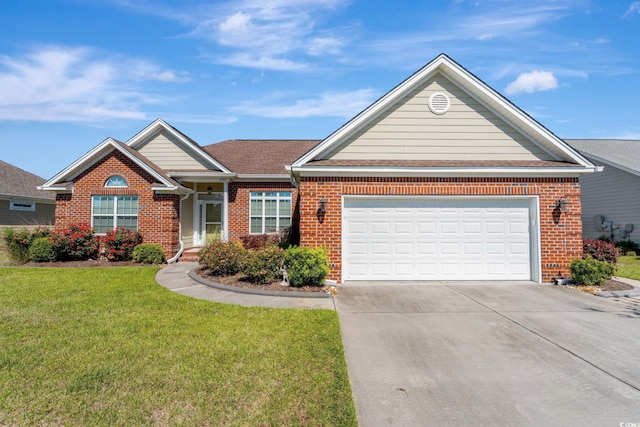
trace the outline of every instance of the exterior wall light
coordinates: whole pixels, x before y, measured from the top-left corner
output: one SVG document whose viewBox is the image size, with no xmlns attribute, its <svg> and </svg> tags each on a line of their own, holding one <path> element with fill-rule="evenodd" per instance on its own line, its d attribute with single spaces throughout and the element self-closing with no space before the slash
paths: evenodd
<svg viewBox="0 0 640 427">
<path fill-rule="evenodd" d="M 211 186 L 212 185 L 208 185 L 208 187 L 206 189 L 208 195 L 211 195 L 212 194 L 212 190 L 213 190 Z"/>
<path fill-rule="evenodd" d="M 561 198 L 555 201 L 555 209 L 557 209 L 563 212 L 567 212 L 568 206 L 571 203 L 565 199 Z"/>
<path fill-rule="evenodd" d="M 323 197 L 319 200 L 318 205 L 318 212 L 322 214 L 324 214 L 326 211 L 327 204 L 327 200 Z"/>
</svg>

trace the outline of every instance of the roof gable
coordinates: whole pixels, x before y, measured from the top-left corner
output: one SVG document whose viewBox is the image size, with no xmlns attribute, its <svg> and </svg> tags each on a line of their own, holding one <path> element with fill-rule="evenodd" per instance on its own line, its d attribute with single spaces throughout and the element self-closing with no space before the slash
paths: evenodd
<svg viewBox="0 0 640 427">
<path fill-rule="evenodd" d="M 228 169 L 206 153 L 196 142 L 165 122 L 161 119 L 157 119 L 129 140 L 126 145 L 138 151 L 159 167 L 167 171 L 211 170 L 226 173 L 231 173 Z"/>
<path fill-rule="evenodd" d="M 174 180 L 142 155 L 125 144 L 112 138 L 108 138 L 70 165 L 65 169 L 39 187 L 44 190 L 59 191 L 69 191 L 70 185 L 60 185 L 72 181 L 81 174 L 106 156 L 115 150 L 119 151 L 148 173 L 157 180 L 159 185 L 153 188 L 157 190 L 180 191 L 191 191 Z"/>
<path fill-rule="evenodd" d="M 474 150 L 480 155 L 486 142 L 496 140 L 495 136 L 485 136 L 476 140 L 465 134 L 459 123 L 482 122 L 486 130 L 499 134 L 499 139 L 512 153 L 497 160 L 547 160 L 555 162 L 568 162 L 589 171 L 594 170 L 594 165 L 529 116 L 443 53 L 378 100 L 292 164 L 292 170 L 311 168 L 312 162 L 333 159 L 359 158 L 363 160 L 375 157 L 389 159 L 388 154 L 395 151 L 396 161 L 406 157 L 397 152 L 408 149 L 413 150 L 412 156 L 419 155 L 420 160 L 483 160 L 467 154 Z M 427 106 L 428 93 L 445 92 L 451 96 L 452 104 L 449 113 L 438 115 L 431 112 Z M 440 155 L 438 141 L 445 134 L 458 141 L 457 153 L 448 152 L 445 156 Z M 377 145 L 378 154 L 372 156 L 370 147 L 366 147 L 364 134 Z M 420 122 L 419 113 L 423 113 L 423 121 L 428 119 L 437 124 L 432 127 Z M 452 117 L 458 124 L 446 123 Z M 391 133 L 385 133 L 383 124 L 387 126 Z M 380 132 L 377 138 L 373 138 L 376 132 Z M 441 146 L 448 145 L 444 141 Z"/>
<path fill-rule="evenodd" d="M 319 157 L 324 160 L 449 160 L 468 161 L 499 160 L 514 161 L 557 160 L 554 156 L 522 134 L 514 127 L 472 96 L 441 72 L 436 71 L 431 77 L 427 78 L 385 110 L 345 138 L 328 151 Z M 428 109 L 429 99 L 434 95 L 447 97 L 451 105 L 445 114 L 434 114 Z"/>
<path fill-rule="evenodd" d="M 55 196 L 47 192 L 39 190 L 37 187 L 45 182 L 45 179 L 1 160 L 0 161 L 0 195 L 5 196 L 13 196 L 25 198 L 46 199 L 53 200 Z"/>
</svg>

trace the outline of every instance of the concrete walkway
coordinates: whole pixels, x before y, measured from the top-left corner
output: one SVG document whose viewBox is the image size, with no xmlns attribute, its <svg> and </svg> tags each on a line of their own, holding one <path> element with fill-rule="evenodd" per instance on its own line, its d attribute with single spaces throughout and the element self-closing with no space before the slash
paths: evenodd
<svg viewBox="0 0 640 427">
<path fill-rule="evenodd" d="M 321 309 L 335 310 L 334 301 L 331 296 L 325 298 L 280 296 L 250 294 L 218 289 L 192 279 L 188 274 L 191 270 L 198 267 L 197 263 L 186 262 L 170 264 L 161 269 L 156 276 L 156 280 L 161 286 L 183 295 L 205 300 L 247 306 L 262 306 L 276 308 Z"/>
</svg>

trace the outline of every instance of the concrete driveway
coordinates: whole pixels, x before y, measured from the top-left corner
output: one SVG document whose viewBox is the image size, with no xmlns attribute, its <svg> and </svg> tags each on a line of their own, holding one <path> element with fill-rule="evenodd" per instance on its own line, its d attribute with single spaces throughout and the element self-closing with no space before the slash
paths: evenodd
<svg viewBox="0 0 640 427">
<path fill-rule="evenodd" d="M 431 282 L 424 284 L 391 284 L 363 283 L 342 285 L 335 300 L 340 319 L 346 356 L 360 426 L 489 425 L 604 425 L 640 425 L 640 311 L 637 306 L 595 297 L 562 287 L 529 283 L 464 283 Z"/>
</svg>

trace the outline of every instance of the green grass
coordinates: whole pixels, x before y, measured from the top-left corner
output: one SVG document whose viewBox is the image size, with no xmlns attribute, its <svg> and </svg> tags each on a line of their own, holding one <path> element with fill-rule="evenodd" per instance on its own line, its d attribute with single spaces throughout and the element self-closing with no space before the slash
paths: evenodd
<svg viewBox="0 0 640 427">
<path fill-rule="evenodd" d="M 0 425 L 252 425 L 357 425 L 336 313 L 328 310 L 306 310 L 251 308 L 196 300 L 170 292 L 155 283 L 153 266 L 102 269 L 10 268 L 0 269 Z"/>
<path fill-rule="evenodd" d="M 640 280 L 640 256 L 622 256 L 618 257 L 617 264 L 617 268 L 616 275 L 620 277 L 628 278 L 638 280 Z"/>
</svg>

